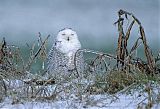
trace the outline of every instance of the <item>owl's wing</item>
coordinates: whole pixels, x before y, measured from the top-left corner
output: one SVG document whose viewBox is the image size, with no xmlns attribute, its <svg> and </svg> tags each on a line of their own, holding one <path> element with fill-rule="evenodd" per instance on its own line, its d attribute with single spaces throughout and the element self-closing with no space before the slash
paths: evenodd
<svg viewBox="0 0 160 109">
<path fill-rule="evenodd" d="M 75 66 L 79 74 L 80 73 L 84 73 L 85 65 L 83 54 L 83 52 L 82 51 L 78 51 L 76 54 L 75 61 L 77 62 L 75 64 L 77 65 Z"/>
<path fill-rule="evenodd" d="M 66 72 L 65 70 L 67 69 L 65 67 L 67 63 L 67 57 L 62 53 L 58 50 L 57 49 L 54 44 L 49 52 L 47 60 L 47 70 L 48 74 L 53 76 L 54 75 L 60 74 Z"/>
</svg>

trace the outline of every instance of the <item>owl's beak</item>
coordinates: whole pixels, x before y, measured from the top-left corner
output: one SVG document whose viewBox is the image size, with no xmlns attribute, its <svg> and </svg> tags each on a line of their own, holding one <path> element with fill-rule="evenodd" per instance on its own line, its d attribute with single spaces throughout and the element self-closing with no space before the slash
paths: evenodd
<svg viewBox="0 0 160 109">
<path fill-rule="evenodd" d="M 71 40 L 69 39 L 71 38 L 67 37 L 67 41 Z"/>
</svg>

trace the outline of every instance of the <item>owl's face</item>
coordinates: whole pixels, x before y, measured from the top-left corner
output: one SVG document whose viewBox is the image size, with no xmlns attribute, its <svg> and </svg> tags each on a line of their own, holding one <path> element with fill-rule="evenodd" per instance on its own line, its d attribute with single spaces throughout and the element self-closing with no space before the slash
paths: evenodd
<svg viewBox="0 0 160 109">
<path fill-rule="evenodd" d="M 76 33 L 76 32 L 69 28 L 65 28 L 65 29 L 59 31 L 57 38 L 58 39 L 59 39 L 63 40 L 67 42 L 71 42 L 78 39 L 78 37 Z"/>
<path fill-rule="evenodd" d="M 65 29 L 59 31 L 58 36 L 57 34 L 56 47 L 60 52 L 67 54 L 67 55 L 71 53 L 75 53 L 77 50 L 81 48 L 81 45 L 78 39 L 78 37 L 76 33 L 76 32 L 69 28 L 65 28 Z"/>
</svg>

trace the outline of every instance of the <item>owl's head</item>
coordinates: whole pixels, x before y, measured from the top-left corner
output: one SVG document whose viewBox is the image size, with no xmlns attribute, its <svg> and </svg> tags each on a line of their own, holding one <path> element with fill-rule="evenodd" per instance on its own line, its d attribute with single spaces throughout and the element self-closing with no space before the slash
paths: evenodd
<svg viewBox="0 0 160 109">
<path fill-rule="evenodd" d="M 78 38 L 77 33 L 70 28 L 65 28 L 61 30 L 60 30 L 57 36 L 57 39 L 61 39 L 66 41 L 69 42 L 76 40 L 78 40 Z"/>
<path fill-rule="evenodd" d="M 69 55 L 70 53 L 74 53 L 79 49 L 81 48 L 81 44 L 75 31 L 74 31 L 70 28 L 66 28 L 64 29 L 59 31 L 58 35 L 57 36 L 55 46 L 57 49 L 58 50 L 63 53 Z"/>
</svg>

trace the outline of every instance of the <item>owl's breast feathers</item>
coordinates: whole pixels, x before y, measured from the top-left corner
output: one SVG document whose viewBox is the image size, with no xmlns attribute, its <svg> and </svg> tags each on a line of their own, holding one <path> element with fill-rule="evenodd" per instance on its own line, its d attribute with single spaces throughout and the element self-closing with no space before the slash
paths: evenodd
<svg viewBox="0 0 160 109">
<path fill-rule="evenodd" d="M 60 39 L 55 42 L 59 42 L 56 44 L 56 49 L 63 53 L 67 55 L 67 54 L 71 52 L 75 52 L 79 49 L 81 48 L 81 44 L 80 44 L 79 40 L 75 40 L 67 41 L 63 39 Z"/>
<path fill-rule="evenodd" d="M 80 43 L 78 40 L 68 41 L 65 40 L 61 42 L 64 42 L 60 44 L 63 44 L 59 47 L 61 48 L 58 48 L 59 51 L 63 53 L 64 53 L 65 56 L 68 57 L 68 61 L 67 66 L 69 70 L 74 69 L 74 60 L 75 54 L 77 51 L 77 50 L 81 48 L 81 44 Z"/>
</svg>

